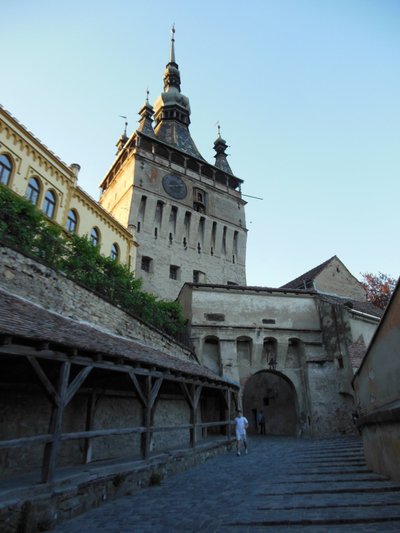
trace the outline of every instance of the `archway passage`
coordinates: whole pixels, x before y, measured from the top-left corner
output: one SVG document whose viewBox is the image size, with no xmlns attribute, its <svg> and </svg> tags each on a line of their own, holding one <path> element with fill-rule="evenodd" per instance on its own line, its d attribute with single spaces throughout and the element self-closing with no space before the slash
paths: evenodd
<svg viewBox="0 0 400 533">
<path fill-rule="evenodd" d="M 265 422 L 266 434 L 275 435 L 285 435 L 296 436 L 298 431 L 298 421 L 297 398 L 295 388 L 290 380 L 278 372 L 274 371 L 262 371 L 249 378 L 245 386 L 243 398 L 243 406 L 244 414 L 249 422 L 249 433 L 257 433 L 256 413 L 261 410 L 264 414 L 266 423 Z"/>
</svg>

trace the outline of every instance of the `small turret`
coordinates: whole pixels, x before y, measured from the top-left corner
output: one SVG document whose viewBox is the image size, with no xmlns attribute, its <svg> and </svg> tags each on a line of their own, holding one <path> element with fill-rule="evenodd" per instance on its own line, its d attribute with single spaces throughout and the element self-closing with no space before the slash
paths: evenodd
<svg viewBox="0 0 400 533">
<path fill-rule="evenodd" d="M 153 107 L 149 104 L 149 92 L 147 89 L 146 94 L 146 100 L 139 113 L 141 117 L 139 121 L 139 126 L 137 131 L 141 132 L 149 136 L 153 137 L 155 136 L 153 128 L 153 117 L 154 111 Z"/>
<path fill-rule="evenodd" d="M 214 149 L 216 153 L 215 158 L 216 159 L 215 166 L 221 170 L 225 172 L 234 175 L 227 160 L 227 155 L 225 151 L 228 147 L 225 140 L 221 137 L 220 130 L 220 125 L 218 125 L 218 136 L 214 144 Z"/>
<path fill-rule="evenodd" d="M 125 126 L 124 131 L 119 138 L 116 144 L 117 150 L 116 156 L 117 155 L 121 152 L 121 151 L 125 145 L 128 139 L 127 132 L 127 130 L 128 122 L 125 122 Z M 120 117 L 125 119 L 128 117 L 122 116 Z"/>
</svg>

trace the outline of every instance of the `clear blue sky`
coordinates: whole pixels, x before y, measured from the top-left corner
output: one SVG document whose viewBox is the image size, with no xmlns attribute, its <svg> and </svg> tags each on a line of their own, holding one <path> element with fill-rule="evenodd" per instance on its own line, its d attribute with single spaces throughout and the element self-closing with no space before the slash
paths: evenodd
<svg viewBox="0 0 400 533">
<path fill-rule="evenodd" d="M 78 184 L 98 200 L 98 185 L 114 159 L 116 142 L 124 126 L 119 114 L 129 116 L 128 134 L 136 128 L 138 116 L 148 86 L 152 103 L 162 90 L 163 71 L 168 57 L 171 24 L 176 24 L 176 57 L 181 72 L 183 93 L 191 99 L 191 133 L 202 155 L 212 163 L 217 120 L 228 144 L 232 171 L 245 181 L 242 193 L 263 198 L 262 202 L 248 198 L 247 215 L 248 235 L 247 280 L 250 285 L 279 286 L 336 254 L 357 278 L 362 271 L 383 272 L 398 278 L 400 271 L 399 223 L 400 159 L 400 2 L 396 0 L 280 0 L 161 1 L 114 0 L 110 2 L 90 0 L 2 0 L 0 43 L 2 75 L 0 103 L 64 161 L 82 165 Z"/>
</svg>

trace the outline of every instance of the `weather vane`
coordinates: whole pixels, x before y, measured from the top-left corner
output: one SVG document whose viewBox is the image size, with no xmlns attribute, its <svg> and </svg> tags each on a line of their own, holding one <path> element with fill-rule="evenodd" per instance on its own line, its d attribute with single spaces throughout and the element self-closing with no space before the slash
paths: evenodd
<svg viewBox="0 0 400 533">
<path fill-rule="evenodd" d="M 125 127 L 124 134 L 126 137 L 127 131 L 127 125 L 128 127 L 127 117 L 125 116 L 120 115 L 119 117 L 125 119 Z"/>
</svg>

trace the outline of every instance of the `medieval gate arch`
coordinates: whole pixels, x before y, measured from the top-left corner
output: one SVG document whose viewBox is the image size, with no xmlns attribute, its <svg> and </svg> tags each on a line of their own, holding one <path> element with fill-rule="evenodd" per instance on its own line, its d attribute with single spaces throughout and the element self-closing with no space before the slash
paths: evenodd
<svg viewBox="0 0 400 533">
<path fill-rule="evenodd" d="M 266 433 L 272 435 L 283 435 L 298 436 L 299 426 L 298 402 L 296 390 L 291 380 L 286 376 L 280 372 L 275 370 L 263 370 L 251 376 L 247 381 L 244 388 L 243 397 L 243 408 L 244 414 L 249 422 L 249 432 L 254 434 L 257 430 L 256 417 L 256 413 L 259 409 L 263 411 L 266 419 Z"/>
</svg>

